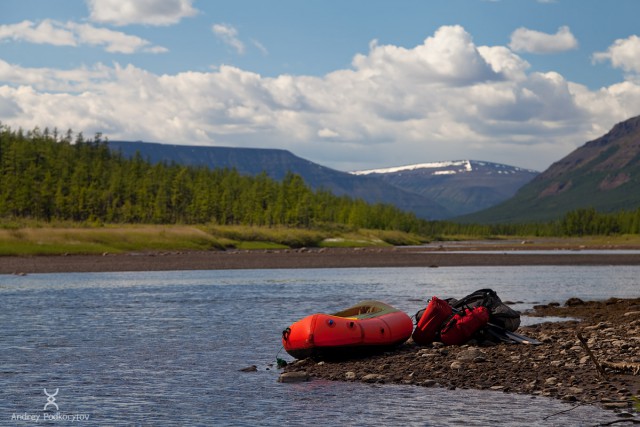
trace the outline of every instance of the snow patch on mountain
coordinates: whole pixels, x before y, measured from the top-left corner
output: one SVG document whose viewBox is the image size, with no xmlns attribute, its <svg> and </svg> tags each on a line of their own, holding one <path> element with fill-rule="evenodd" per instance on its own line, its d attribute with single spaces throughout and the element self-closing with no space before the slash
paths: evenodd
<svg viewBox="0 0 640 427">
<path fill-rule="evenodd" d="M 447 161 L 424 163 L 394 167 L 349 172 L 354 175 L 387 174 L 396 173 L 406 171 L 414 171 L 424 169 L 432 169 L 432 175 L 454 175 L 460 173 L 468 173 L 481 168 L 491 169 L 500 174 L 511 174 L 523 171 L 527 172 L 538 173 L 537 171 L 501 164 L 481 161 L 465 160 L 459 160 L 455 161 Z"/>
</svg>

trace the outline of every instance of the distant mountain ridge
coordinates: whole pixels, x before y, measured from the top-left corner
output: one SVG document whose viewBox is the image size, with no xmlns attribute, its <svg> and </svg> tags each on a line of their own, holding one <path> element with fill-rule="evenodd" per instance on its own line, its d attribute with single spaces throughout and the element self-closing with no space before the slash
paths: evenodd
<svg viewBox="0 0 640 427">
<path fill-rule="evenodd" d="M 357 171 L 351 173 L 361 176 L 376 176 L 388 183 L 406 191 L 410 191 L 432 199 L 445 206 L 456 215 L 461 215 L 482 210 L 502 202 L 513 196 L 517 190 L 537 176 L 539 172 L 532 170 L 491 162 L 472 160 L 459 160 L 425 163 L 388 168 Z"/>
<path fill-rule="evenodd" d="M 296 156 L 287 150 L 247 148 L 198 146 L 153 143 L 138 141 L 109 141 L 110 147 L 127 157 L 131 157 L 138 153 L 145 159 L 154 163 L 163 162 L 213 168 L 235 168 L 240 174 L 255 175 L 265 172 L 273 179 L 280 180 L 289 172 L 300 175 L 311 188 L 326 189 L 337 195 L 345 195 L 372 203 L 388 203 L 406 211 L 414 212 L 418 217 L 431 220 L 446 219 L 481 210 L 499 203 L 514 195 L 519 188 L 537 175 L 536 171 L 490 162 L 466 160 L 424 163 L 390 168 L 351 172 L 338 171 Z"/>
<path fill-rule="evenodd" d="M 375 177 L 358 176 L 328 168 L 299 157 L 286 150 L 272 149 L 173 145 L 137 141 L 109 141 L 110 148 L 121 153 L 126 157 L 132 157 L 138 153 L 146 160 L 156 163 L 162 162 L 196 166 L 205 166 L 211 168 L 235 168 L 240 174 L 257 175 L 265 171 L 272 179 L 281 180 L 289 172 L 300 175 L 311 188 L 318 189 L 326 189 L 337 195 L 345 195 L 355 198 L 360 198 L 370 203 L 388 203 L 407 211 L 413 212 L 419 217 L 427 219 L 438 219 L 450 217 L 454 214 L 445 207 L 425 196 L 402 190 Z"/>
<path fill-rule="evenodd" d="M 601 212 L 613 212 L 625 209 L 632 210 L 640 207 L 640 115 L 617 124 L 606 134 L 601 137 L 586 143 L 562 159 L 554 163 L 545 171 L 519 190 L 514 197 L 498 205 L 481 212 L 460 218 L 461 221 L 495 223 L 504 222 L 546 221 L 555 219 L 572 210 L 592 207 Z"/>
</svg>

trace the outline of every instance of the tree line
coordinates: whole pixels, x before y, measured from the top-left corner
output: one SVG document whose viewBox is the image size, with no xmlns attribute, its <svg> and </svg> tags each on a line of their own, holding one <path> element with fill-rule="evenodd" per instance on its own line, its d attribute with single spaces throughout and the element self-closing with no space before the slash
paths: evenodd
<svg viewBox="0 0 640 427">
<path fill-rule="evenodd" d="M 429 234 L 435 236 L 442 235 L 493 236 L 503 235 L 508 236 L 571 237 L 626 234 L 640 234 L 640 209 L 607 213 L 598 212 L 593 208 L 582 208 L 568 212 L 558 220 L 540 223 L 465 224 L 448 221 L 430 222 Z"/>
<path fill-rule="evenodd" d="M 100 133 L 86 140 L 81 133 L 75 134 L 71 131 L 61 134 L 54 130 L 36 128 L 26 132 L 0 124 L 0 218 L 26 218 L 45 221 L 62 220 L 82 222 L 184 224 L 213 223 L 221 225 L 283 226 L 308 228 L 331 224 L 343 224 L 350 227 L 419 232 L 426 222 L 391 205 L 366 203 L 362 200 L 336 196 L 325 190 L 312 191 L 299 175 L 289 174 L 281 181 L 276 181 L 263 174 L 256 176 L 243 176 L 233 169 L 212 169 L 164 163 L 153 164 L 139 155 L 129 158 L 111 150 Z"/>
<path fill-rule="evenodd" d="M 61 135 L 56 129 L 14 130 L 0 123 L 0 218 L 115 223 L 197 224 L 212 223 L 223 225 L 280 226 L 311 228 L 337 224 L 349 227 L 411 232 L 427 236 L 461 235 L 483 237 L 500 235 L 511 236 L 578 236 L 640 233 L 640 210 L 601 213 L 592 208 L 573 210 L 558 220 L 544 223 L 500 224 L 463 224 L 450 221 L 426 221 L 388 204 L 369 204 L 360 199 L 334 195 L 326 190 L 311 190 L 300 176 L 290 173 L 281 181 L 272 180 L 266 173 L 256 176 L 245 176 L 232 169 L 212 169 L 164 163 L 153 164 L 139 155 L 129 158 L 111 150 L 100 133 L 89 139 L 70 130 Z"/>
</svg>

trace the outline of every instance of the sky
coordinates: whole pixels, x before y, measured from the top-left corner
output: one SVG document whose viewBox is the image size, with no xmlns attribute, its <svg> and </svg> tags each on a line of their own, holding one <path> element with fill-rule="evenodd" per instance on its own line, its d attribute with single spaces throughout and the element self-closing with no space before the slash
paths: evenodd
<svg viewBox="0 0 640 427">
<path fill-rule="evenodd" d="M 0 2 L 0 123 L 15 129 L 70 129 L 90 137 L 99 132 L 109 139 L 193 145 L 286 149 L 301 157 L 338 170 L 349 171 L 440 161 L 469 159 L 501 163 L 541 171 L 590 140 L 605 134 L 613 125 L 640 114 L 640 0 L 272 0 L 4 0 Z"/>
</svg>

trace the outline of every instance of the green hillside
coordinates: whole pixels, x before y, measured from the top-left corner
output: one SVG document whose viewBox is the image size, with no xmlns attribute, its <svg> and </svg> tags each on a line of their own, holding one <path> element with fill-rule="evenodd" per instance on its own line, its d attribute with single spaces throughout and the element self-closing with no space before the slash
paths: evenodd
<svg viewBox="0 0 640 427">
<path fill-rule="evenodd" d="M 640 116 L 616 125 L 608 134 L 587 143 L 556 163 L 518 191 L 514 197 L 501 204 L 480 212 L 455 219 L 463 222 L 494 223 L 518 223 L 552 221 L 560 218 L 567 213 L 579 209 L 592 208 L 599 212 L 609 213 L 640 208 Z"/>
<path fill-rule="evenodd" d="M 629 171 L 635 177 L 630 181 L 628 186 L 618 188 L 611 191 L 598 191 L 593 189 L 609 175 L 605 172 L 596 172 L 587 175 L 567 176 L 571 181 L 571 191 L 567 191 L 559 196 L 545 198 L 539 196 L 548 186 L 546 182 L 533 182 L 520 190 L 514 197 L 503 203 L 472 215 L 456 219 L 465 222 L 494 223 L 518 223 L 551 221 L 559 218 L 571 211 L 582 208 L 593 208 L 600 212 L 612 213 L 622 210 L 632 210 L 640 207 L 640 191 L 632 191 L 627 188 L 633 186 L 640 189 L 640 169 L 636 168 Z"/>
</svg>

